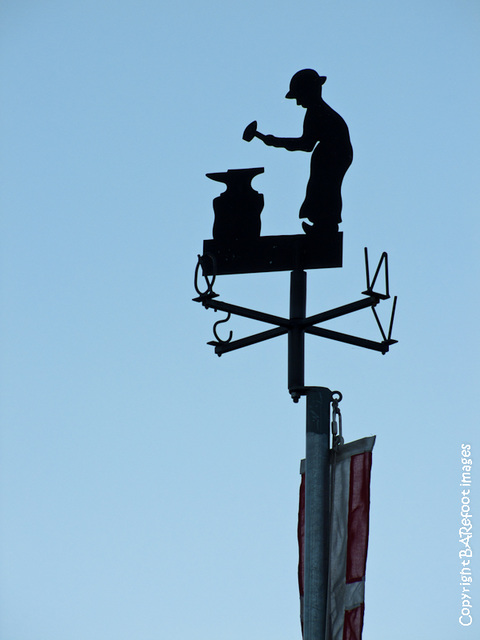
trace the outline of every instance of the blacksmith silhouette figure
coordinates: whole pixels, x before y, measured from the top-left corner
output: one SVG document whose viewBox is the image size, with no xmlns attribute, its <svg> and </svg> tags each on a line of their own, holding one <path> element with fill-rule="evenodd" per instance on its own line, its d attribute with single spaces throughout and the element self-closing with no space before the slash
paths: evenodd
<svg viewBox="0 0 480 640">
<path fill-rule="evenodd" d="M 342 200 L 341 195 L 341 187 L 344 176 L 353 160 L 353 151 L 347 126 L 343 118 L 330 107 L 322 98 L 322 87 L 326 80 L 326 76 L 319 76 L 317 72 L 311 69 L 305 69 L 298 72 L 292 77 L 286 98 L 295 99 L 297 104 L 306 109 L 302 136 L 295 138 L 284 138 L 262 134 L 256 130 L 257 123 L 253 122 L 246 128 L 243 137 L 247 142 L 257 137 L 267 145 L 286 149 L 290 151 L 300 151 L 312 152 L 310 177 L 307 186 L 305 199 L 300 209 L 299 217 L 308 219 L 312 224 L 302 223 L 304 231 L 309 234 L 326 234 L 338 231 L 338 225 L 341 221 Z"/>
</svg>

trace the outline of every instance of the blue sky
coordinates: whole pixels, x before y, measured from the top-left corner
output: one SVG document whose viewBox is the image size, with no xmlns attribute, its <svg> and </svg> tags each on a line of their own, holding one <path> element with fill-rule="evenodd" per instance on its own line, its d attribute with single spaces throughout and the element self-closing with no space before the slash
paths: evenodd
<svg viewBox="0 0 480 640">
<path fill-rule="evenodd" d="M 355 155 L 343 187 L 344 268 L 308 273 L 308 311 L 314 313 L 358 299 L 364 287 L 363 248 L 368 245 L 372 262 L 389 251 L 391 292 L 400 296 L 393 336 L 400 341 L 386 356 L 314 337 L 307 339 L 306 383 L 341 390 L 345 437 L 350 440 L 376 433 L 372 478 L 371 532 L 367 572 L 365 639 L 472 640 L 479 630 L 459 627 L 460 444 L 469 442 L 477 465 L 479 356 L 479 124 L 480 7 L 472 0 L 277 2 L 185 2 L 174 5 L 144 0 L 4 1 L 0 9 L 1 165 L 1 515 L 0 637 L 4 640 L 256 639 L 300 637 L 296 575 L 296 519 L 300 460 L 304 454 L 305 404 L 293 405 L 286 389 L 286 339 L 281 338 L 217 358 L 207 345 L 213 322 L 223 317 L 192 303 L 194 262 L 213 225 L 212 200 L 220 191 L 204 174 L 233 168 L 265 166 L 253 185 L 266 197 L 261 229 L 268 235 L 300 232 L 298 214 L 308 176 L 308 155 L 242 142 L 243 128 L 255 118 L 264 133 L 298 136 L 305 111 L 284 98 L 292 73 L 309 66 L 328 77 L 323 97 L 349 124 Z M 227 301 L 283 315 L 288 311 L 289 273 L 219 277 L 215 289 Z M 374 318 L 366 311 L 330 324 L 334 328 L 377 340 Z M 257 323 L 234 318 L 229 324 L 236 338 L 256 331 Z M 475 557 L 474 594 L 478 603 L 480 569 Z M 473 513 L 480 506 L 474 466 Z"/>
</svg>

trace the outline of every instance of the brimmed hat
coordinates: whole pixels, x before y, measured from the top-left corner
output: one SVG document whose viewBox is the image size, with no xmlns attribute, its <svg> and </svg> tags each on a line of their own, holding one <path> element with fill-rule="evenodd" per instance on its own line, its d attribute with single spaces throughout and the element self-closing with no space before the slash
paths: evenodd
<svg viewBox="0 0 480 640">
<path fill-rule="evenodd" d="M 290 88 L 285 97 L 289 99 L 300 97 L 298 96 L 312 91 L 312 88 L 320 88 L 326 81 L 326 76 L 320 76 L 314 69 L 304 69 L 294 74 L 290 82 Z"/>
</svg>

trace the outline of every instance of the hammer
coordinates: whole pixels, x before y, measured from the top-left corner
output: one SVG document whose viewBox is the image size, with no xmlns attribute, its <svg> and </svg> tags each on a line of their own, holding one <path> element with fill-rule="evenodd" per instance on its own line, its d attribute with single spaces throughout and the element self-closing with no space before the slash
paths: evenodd
<svg viewBox="0 0 480 640">
<path fill-rule="evenodd" d="M 259 138 L 260 140 L 264 141 L 266 136 L 257 130 L 257 121 L 252 121 L 245 129 L 242 137 L 245 141 L 249 142 L 255 137 Z"/>
</svg>

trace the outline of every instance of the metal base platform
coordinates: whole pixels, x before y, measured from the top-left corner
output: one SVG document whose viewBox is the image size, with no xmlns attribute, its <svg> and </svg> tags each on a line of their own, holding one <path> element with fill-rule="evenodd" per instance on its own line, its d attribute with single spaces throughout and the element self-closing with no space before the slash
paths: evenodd
<svg viewBox="0 0 480 640">
<path fill-rule="evenodd" d="M 202 266 L 204 275 L 221 275 L 284 271 L 342 267 L 343 247 L 343 232 L 335 232 L 322 235 L 305 235 L 265 236 L 254 240 L 242 241 L 238 240 L 228 244 L 213 240 L 204 240 Z"/>
</svg>

